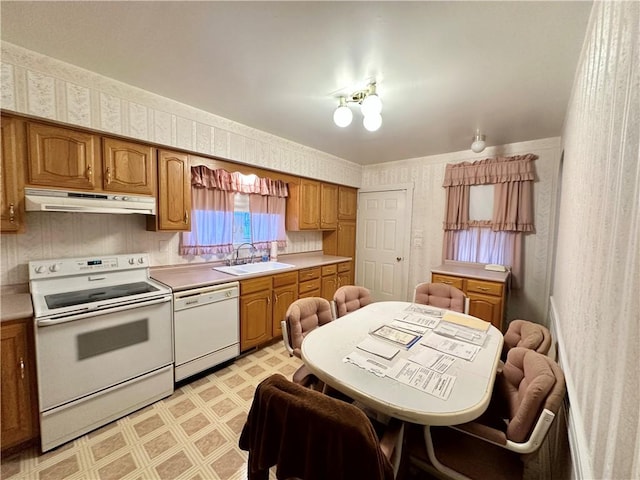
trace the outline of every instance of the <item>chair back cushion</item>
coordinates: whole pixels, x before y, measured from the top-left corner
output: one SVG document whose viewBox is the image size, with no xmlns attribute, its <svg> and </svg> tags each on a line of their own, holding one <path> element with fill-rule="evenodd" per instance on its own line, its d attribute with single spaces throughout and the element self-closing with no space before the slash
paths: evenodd
<svg viewBox="0 0 640 480">
<path fill-rule="evenodd" d="M 364 287 L 351 285 L 339 287 L 334 294 L 334 301 L 336 305 L 337 317 L 341 317 L 353 311 L 372 303 L 370 291 Z"/>
<path fill-rule="evenodd" d="M 510 348 L 517 347 L 521 347 L 530 349 L 546 355 L 551 347 L 551 334 L 547 328 L 539 324 L 521 319 L 517 319 L 510 322 L 507 332 L 504 335 L 504 357 Z"/>
<path fill-rule="evenodd" d="M 553 360 L 533 350 L 520 347 L 510 349 L 502 372 L 496 380 L 496 387 L 506 403 L 507 411 L 509 418 L 506 435 L 509 440 L 516 442 L 524 442 L 528 438 L 537 419 L 543 408 L 547 408 L 555 414 L 558 410 L 564 394 L 565 388 L 564 376 Z"/>
<path fill-rule="evenodd" d="M 277 465 L 276 478 L 302 478 L 306 480 L 349 480 L 361 478 L 372 480 L 393 480 L 393 467 L 382 451 L 374 428 L 364 413 L 353 405 L 292 383 L 279 374 L 275 374 L 260 383 L 256 389 L 252 405 L 239 439 L 239 447 L 249 451 L 248 466 L 248 480 L 269 479 L 269 467 Z"/>
<path fill-rule="evenodd" d="M 460 289 L 443 283 L 434 283 L 424 282 L 416 286 L 414 294 L 414 303 L 429 305 L 454 311 L 464 313 L 465 301 L 465 295 Z"/>
<path fill-rule="evenodd" d="M 300 349 L 304 338 L 310 331 L 333 320 L 330 302 L 324 298 L 318 297 L 309 297 L 296 300 L 289 307 L 286 313 L 285 318 L 288 328 L 291 345 L 294 355 L 301 357 Z"/>
</svg>

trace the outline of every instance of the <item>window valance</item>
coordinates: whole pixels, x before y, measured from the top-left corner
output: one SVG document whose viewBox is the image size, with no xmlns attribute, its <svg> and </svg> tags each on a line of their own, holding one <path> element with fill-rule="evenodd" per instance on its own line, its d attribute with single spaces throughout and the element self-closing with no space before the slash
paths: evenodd
<svg viewBox="0 0 640 480">
<path fill-rule="evenodd" d="M 473 185 L 494 184 L 510 182 L 529 181 L 535 181 L 535 170 L 533 161 L 539 158 L 533 154 L 528 154 L 520 156 L 490 158 L 473 162 L 463 162 L 456 164 L 450 164 L 446 165 L 443 187 L 447 187 L 461 185 Z"/>
<path fill-rule="evenodd" d="M 211 169 L 203 165 L 191 167 L 191 181 L 192 187 L 198 188 L 217 189 L 225 191 L 276 197 L 288 197 L 288 188 L 286 183 L 281 180 L 274 180 L 253 175 L 245 175 L 238 172 L 229 172 L 223 169 Z"/>
</svg>

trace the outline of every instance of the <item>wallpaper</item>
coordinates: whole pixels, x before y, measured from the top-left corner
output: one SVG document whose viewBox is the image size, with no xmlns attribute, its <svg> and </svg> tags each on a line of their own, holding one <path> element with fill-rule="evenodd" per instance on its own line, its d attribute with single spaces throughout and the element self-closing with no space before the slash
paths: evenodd
<svg viewBox="0 0 640 480">
<path fill-rule="evenodd" d="M 576 439 L 582 454 L 576 466 L 586 477 L 620 479 L 640 478 L 640 288 L 640 2 L 595 2 L 575 80 L 572 97 L 565 123 L 562 189 L 559 213 L 557 251 L 552 296 L 558 332 L 561 337 L 560 354 L 567 377 Z"/>
<path fill-rule="evenodd" d="M 288 173 L 358 187 L 361 180 L 361 166 L 299 144 L 272 135 L 111 79 L 6 42 L 2 42 L 0 73 L 0 96 L 2 109 L 130 137 Z M 1 286 L 28 283 L 27 261 L 31 260 L 105 254 L 149 252 L 152 266 L 203 262 L 213 259 L 209 257 L 183 257 L 178 255 L 179 234 L 150 232 L 145 231 L 145 219 L 138 215 L 109 215 L 27 212 L 26 217 L 27 232 L 23 235 L 1 235 Z M 322 250 L 322 232 L 287 232 L 288 245 L 280 254 Z"/>
<path fill-rule="evenodd" d="M 553 217 L 560 150 L 560 138 L 552 138 L 488 148 L 479 154 L 467 151 L 380 164 L 364 167 L 362 188 L 388 188 L 395 185 L 413 183 L 413 191 L 408 282 L 409 295 L 417 283 L 430 280 L 430 270 L 442 263 L 443 224 L 445 205 L 445 191 L 442 186 L 446 164 L 477 160 L 498 156 L 509 156 L 530 153 L 538 155 L 535 165 L 537 177 L 534 187 L 535 234 L 525 234 L 523 268 L 524 276 L 521 289 L 510 291 L 507 313 L 507 320 L 519 318 L 545 323 L 548 309 L 548 297 L 549 285 L 548 272 L 551 259 Z M 413 239 L 420 236 L 422 246 L 416 247 Z"/>
</svg>

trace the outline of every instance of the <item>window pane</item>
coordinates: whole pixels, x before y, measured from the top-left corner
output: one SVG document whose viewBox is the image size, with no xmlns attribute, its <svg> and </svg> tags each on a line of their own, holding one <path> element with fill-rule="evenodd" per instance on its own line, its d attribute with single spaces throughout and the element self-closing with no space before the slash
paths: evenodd
<svg viewBox="0 0 640 480">
<path fill-rule="evenodd" d="M 493 214 L 494 192 L 494 184 L 488 184 L 486 185 L 471 185 L 469 191 L 469 220 L 491 220 Z"/>
</svg>

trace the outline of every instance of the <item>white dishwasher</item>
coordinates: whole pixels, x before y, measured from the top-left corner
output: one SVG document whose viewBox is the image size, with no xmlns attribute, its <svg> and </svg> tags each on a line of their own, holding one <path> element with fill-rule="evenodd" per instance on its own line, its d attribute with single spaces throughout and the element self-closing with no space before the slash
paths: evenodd
<svg viewBox="0 0 640 480">
<path fill-rule="evenodd" d="M 240 354 L 239 339 L 239 281 L 183 291 L 174 293 L 174 374 L 176 382 L 236 357 Z"/>
</svg>

